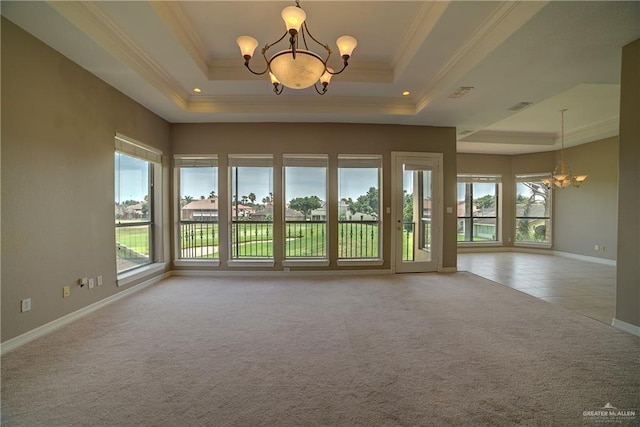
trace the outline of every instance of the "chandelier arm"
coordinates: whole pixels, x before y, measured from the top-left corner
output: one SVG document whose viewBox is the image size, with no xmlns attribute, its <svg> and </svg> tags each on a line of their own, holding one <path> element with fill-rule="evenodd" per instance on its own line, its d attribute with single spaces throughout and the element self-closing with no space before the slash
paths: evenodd
<svg viewBox="0 0 640 427">
<path fill-rule="evenodd" d="M 305 21 L 303 24 L 304 32 L 306 32 L 313 41 L 325 49 L 329 55 L 331 54 L 331 50 L 328 45 L 323 43 L 318 40 L 311 34 Z"/>
<path fill-rule="evenodd" d="M 317 83 L 314 83 L 314 88 L 319 95 L 323 95 L 326 94 L 327 90 L 328 83 L 322 83 L 323 87 L 322 91 L 319 90 L 317 86 Z"/>
<path fill-rule="evenodd" d="M 280 85 L 276 83 L 274 83 L 273 86 L 274 86 L 273 90 L 276 95 L 280 95 L 283 91 L 284 89 L 284 85 Z"/>
<path fill-rule="evenodd" d="M 269 69 L 268 64 L 267 62 L 267 66 L 265 70 L 261 72 L 257 72 L 251 69 L 249 63 L 249 59 L 246 59 L 244 64 L 245 66 L 252 74 L 257 75 L 264 75 Z"/>
<path fill-rule="evenodd" d="M 328 68 L 327 71 L 327 72 L 332 75 L 336 75 L 340 74 L 346 69 L 349 64 L 348 63 L 348 57 L 349 56 L 345 55 L 343 57 L 347 56 L 347 59 L 344 59 L 343 66 L 339 71 L 330 72 Z"/>
</svg>

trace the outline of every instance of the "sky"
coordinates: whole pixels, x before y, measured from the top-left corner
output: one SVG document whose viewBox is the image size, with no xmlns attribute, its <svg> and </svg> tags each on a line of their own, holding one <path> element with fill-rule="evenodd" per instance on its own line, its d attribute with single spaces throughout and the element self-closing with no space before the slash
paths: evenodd
<svg viewBox="0 0 640 427">
<path fill-rule="evenodd" d="M 285 184 L 285 198 L 287 202 L 295 198 L 317 195 L 321 200 L 326 201 L 326 169 L 317 167 L 287 167 L 284 178 Z M 339 175 L 339 198 L 345 197 L 355 199 L 368 191 L 370 187 L 378 187 L 377 169 L 351 168 L 341 168 Z M 257 202 L 261 203 L 262 199 L 274 191 L 273 186 L 273 180 L 270 168 L 250 167 L 240 167 L 238 175 L 238 192 L 241 196 L 255 193 Z M 208 197 L 212 189 L 218 187 L 218 177 L 210 168 L 191 168 L 182 170 L 181 179 L 182 190 L 181 197 L 188 196 L 198 199 L 202 196 Z M 235 180 L 232 175 L 232 185 L 235 185 Z M 216 189 L 216 194 L 220 193 Z"/>
</svg>

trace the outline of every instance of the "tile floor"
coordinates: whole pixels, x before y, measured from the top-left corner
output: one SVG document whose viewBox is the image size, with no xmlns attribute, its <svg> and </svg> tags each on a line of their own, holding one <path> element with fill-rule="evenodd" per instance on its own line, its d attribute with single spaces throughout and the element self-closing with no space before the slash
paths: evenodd
<svg viewBox="0 0 640 427">
<path fill-rule="evenodd" d="M 611 266 L 552 255 L 506 252 L 490 253 L 458 253 L 458 270 L 470 272 L 549 302 L 559 305 L 610 325 L 614 316 L 615 306 L 615 267 Z"/>
</svg>

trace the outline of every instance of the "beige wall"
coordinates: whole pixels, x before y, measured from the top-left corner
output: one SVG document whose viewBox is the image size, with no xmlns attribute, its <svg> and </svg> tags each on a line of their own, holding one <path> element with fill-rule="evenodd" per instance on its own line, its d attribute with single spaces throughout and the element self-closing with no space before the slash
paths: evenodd
<svg viewBox="0 0 640 427">
<path fill-rule="evenodd" d="M 2 200 L 2 331 L 1 341 L 7 340 L 121 291 L 116 285 L 114 217 L 114 135 L 116 131 L 169 152 L 169 124 L 3 18 L 2 23 L 2 162 L 1 166 Z M 103 275 L 104 285 L 90 290 L 76 285 L 79 277 Z M 32 310 L 20 314 L 20 299 L 31 298 Z M 71 286 L 71 297 L 62 299 L 62 286 Z"/>
<path fill-rule="evenodd" d="M 226 170 L 227 154 L 274 154 L 274 168 L 280 168 L 282 155 L 287 153 L 328 154 L 330 169 L 336 167 L 338 154 L 364 153 L 383 155 L 383 207 L 391 207 L 391 151 L 443 153 L 444 194 L 443 198 L 445 206 L 455 206 L 456 185 L 455 129 L 413 126 L 352 124 L 278 123 L 228 124 L 175 124 L 171 126 L 173 154 L 218 154 L 221 171 Z M 456 267 L 456 223 L 454 214 L 445 214 L 443 230 L 443 267 Z M 389 269 L 391 255 L 390 242 L 391 230 L 390 215 L 383 214 L 384 265 L 375 268 Z M 329 212 L 337 212 L 337 186 L 330 183 Z M 329 253 L 331 264 L 330 269 L 338 268 L 336 264 L 337 251 L 334 243 Z M 219 184 L 219 195 L 226 199 L 226 182 L 222 172 Z M 275 260 L 282 260 L 281 242 L 274 240 Z M 280 222 L 276 211 L 274 225 L 275 240 L 282 235 L 277 228 Z M 330 224 L 329 235 L 337 235 L 336 224 Z M 226 212 L 220 212 L 220 223 L 227 223 Z M 281 185 L 277 178 L 280 174 L 275 174 L 274 189 Z M 221 227 L 221 240 L 225 240 L 226 227 Z M 221 248 L 221 260 L 227 259 L 225 248 Z M 282 265 L 277 263 L 273 269 L 281 271 Z M 281 204 L 276 191 L 276 205 Z M 227 269 L 223 261 L 219 269 Z"/>
<path fill-rule="evenodd" d="M 565 156 L 574 172 L 589 174 L 589 179 L 579 188 L 570 188 L 553 191 L 553 250 L 558 251 L 612 260 L 616 260 L 617 228 L 617 200 L 618 138 L 610 138 L 566 149 Z M 521 174 L 551 172 L 560 153 L 556 151 L 511 156 L 497 155 L 458 154 L 458 173 L 502 174 L 502 246 L 508 247 L 513 245 L 515 226 L 515 188 L 514 175 Z M 595 244 L 605 247 L 605 251 L 594 251 Z"/>
<path fill-rule="evenodd" d="M 614 137 L 570 148 L 565 150 L 565 158 L 574 174 L 588 174 L 588 179 L 578 188 L 571 187 L 554 191 L 554 250 L 606 259 L 615 260 L 617 252 L 617 230 L 618 218 L 617 213 L 618 181 L 618 138 Z M 596 243 L 600 248 L 599 252 L 594 250 Z"/>
<path fill-rule="evenodd" d="M 640 39 L 624 47 L 622 54 L 620 122 L 619 163 L 618 238 L 617 281 L 616 304 L 616 319 L 640 328 Z"/>
<path fill-rule="evenodd" d="M 549 172 L 553 169 L 555 156 L 553 152 L 516 155 L 508 155 L 458 154 L 458 173 L 495 174 L 502 174 L 502 209 L 501 216 L 502 246 L 507 247 L 513 246 L 515 231 L 515 174 L 541 173 Z M 474 244 L 474 247 L 483 246 L 482 244 Z"/>
</svg>

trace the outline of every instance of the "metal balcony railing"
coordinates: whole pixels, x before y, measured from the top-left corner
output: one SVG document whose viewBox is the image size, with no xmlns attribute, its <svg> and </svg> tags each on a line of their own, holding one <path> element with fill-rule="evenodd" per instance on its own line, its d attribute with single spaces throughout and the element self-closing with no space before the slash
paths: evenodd
<svg viewBox="0 0 640 427">
<path fill-rule="evenodd" d="M 327 258 L 326 221 L 286 221 L 285 236 L 285 258 L 291 259 L 300 258 Z"/>
<path fill-rule="evenodd" d="M 380 223 L 377 221 L 338 221 L 338 257 L 341 259 L 365 259 L 380 258 L 379 247 Z"/>
<path fill-rule="evenodd" d="M 180 259 L 219 259 L 219 227 L 217 222 L 209 221 L 180 221 Z"/>
<path fill-rule="evenodd" d="M 150 254 L 151 240 L 151 222 L 145 222 L 143 223 L 137 222 L 132 223 L 116 224 L 115 228 L 117 269 L 118 273 L 147 264 L 151 262 Z"/>
<path fill-rule="evenodd" d="M 231 259 L 254 258 L 273 258 L 273 221 L 232 221 L 231 228 Z"/>
</svg>

